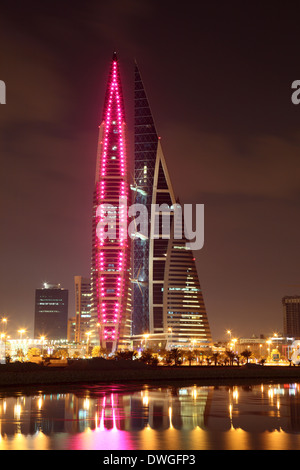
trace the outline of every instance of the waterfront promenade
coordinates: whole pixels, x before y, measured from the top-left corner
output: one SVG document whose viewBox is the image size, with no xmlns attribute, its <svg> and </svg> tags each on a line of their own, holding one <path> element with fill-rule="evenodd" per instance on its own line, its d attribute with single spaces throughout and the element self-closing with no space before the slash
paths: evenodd
<svg viewBox="0 0 300 470">
<path fill-rule="evenodd" d="M 30 363 L 16 363 L 5 365 L 0 365 L 0 387 L 31 385 L 71 384 L 105 382 L 136 382 L 143 383 L 152 381 L 157 382 L 184 380 L 202 382 L 211 381 L 215 383 L 227 381 L 260 380 L 300 381 L 300 367 L 294 366 L 263 366 L 250 364 L 241 366 L 148 366 L 138 361 L 85 360 L 72 363 L 64 367 L 47 367 Z"/>
</svg>

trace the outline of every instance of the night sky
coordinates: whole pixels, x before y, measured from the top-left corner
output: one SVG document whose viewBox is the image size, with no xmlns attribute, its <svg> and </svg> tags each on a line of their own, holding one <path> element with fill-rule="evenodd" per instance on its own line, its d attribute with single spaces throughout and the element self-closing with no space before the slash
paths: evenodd
<svg viewBox="0 0 300 470">
<path fill-rule="evenodd" d="M 231 328 L 234 336 L 267 335 L 283 330 L 281 296 L 300 293 L 299 209 L 300 205 L 300 106 L 291 104 L 292 82 L 300 78 L 300 41 L 299 2 L 243 1 L 212 1 L 178 2 L 166 0 L 56 1 L 17 1 L 2 2 L 0 20 L 0 79 L 6 82 L 7 104 L 0 107 L 0 160 L 1 224 L 0 314 L 8 317 L 10 334 L 15 337 L 17 328 L 25 327 L 32 338 L 33 332 L 35 290 L 45 281 L 59 283 L 69 290 L 69 317 L 74 315 L 74 275 L 90 276 L 92 202 L 98 130 L 112 53 L 116 50 L 119 58 L 127 113 L 129 158 L 133 161 L 133 93 L 134 59 L 139 66 L 176 194 L 182 203 L 205 204 L 205 247 L 195 254 L 209 320 L 214 340 L 226 338 L 226 330 Z"/>
</svg>

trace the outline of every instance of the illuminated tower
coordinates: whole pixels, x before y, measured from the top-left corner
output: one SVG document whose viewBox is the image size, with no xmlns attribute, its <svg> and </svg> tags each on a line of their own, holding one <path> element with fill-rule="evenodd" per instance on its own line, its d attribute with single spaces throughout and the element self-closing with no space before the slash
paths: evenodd
<svg viewBox="0 0 300 470">
<path fill-rule="evenodd" d="M 193 253 L 186 245 L 187 240 L 182 238 L 178 241 L 174 235 L 174 212 L 177 204 L 162 148 L 161 141 L 158 136 L 139 70 L 136 64 L 135 69 L 135 113 L 134 117 L 135 133 L 135 150 L 134 183 L 132 187 L 135 203 L 145 205 L 148 210 L 148 237 L 136 236 L 133 242 L 133 295 L 132 328 L 133 335 L 142 335 L 149 333 L 153 338 L 161 336 L 167 337 L 169 345 L 188 347 L 192 345 L 206 347 L 211 346 L 211 336 Z M 165 213 L 169 216 L 169 231 L 165 230 L 168 223 L 163 221 Z"/>
<path fill-rule="evenodd" d="M 126 154 L 125 125 L 124 107 L 118 59 L 114 52 L 111 65 L 105 99 L 102 121 L 99 127 L 99 135 L 93 207 L 93 239 L 91 284 L 92 296 L 92 327 L 99 337 L 100 346 L 110 351 L 126 348 L 130 345 L 131 314 L 130 307 L 130 245 L 127 235 L 127 212 L 126 208 L 129 194 Z"/>
</svg>

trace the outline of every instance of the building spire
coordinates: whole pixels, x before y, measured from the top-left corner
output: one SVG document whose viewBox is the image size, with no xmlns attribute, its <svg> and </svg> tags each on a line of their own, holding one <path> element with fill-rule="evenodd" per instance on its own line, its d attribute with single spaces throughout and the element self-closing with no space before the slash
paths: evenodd
<svg viewBox="0 0 300 470">
<path fill-rule="evenodd" d="M 129 290 L 130 246 L 124 227 L 127 227 L 127 211 L 120 204 L 120 200 L 127 201 L 129 196 L 128 167 L 126 153 L 125 117 L 119 63 L 114 52 L 110 68 L 104 104 L 102 121 L 99 130 L 96 172 L 93 207 L 93 228 L 92 277 L 91 281 L 92 291 L 92 311 L 94 330 L 99 332 L 99 338 L 100 346 L 112 352 L 118 349 L 127 348 L 130 341 L 130 294 Z"/>
<path fill-rule="evenodd" d="M 110 98 L 113 98 L 115 93 L 114 92 L 117 91 L 120 101 L 120 107 L 122 112 L 123 120 L 125 120 L 125 115 L 123 97 L 121 80 L 119 66 L 119 62 L 115 51 L 113 54 L 109 72 L 104 102 L 102 118 L 102 122 L 106 120 L 106 114 L 107 110 L 110 106 L 109 102 Z M 114 91 L 112 94 L 112 89 L 114 87 Z"/>
</svg>

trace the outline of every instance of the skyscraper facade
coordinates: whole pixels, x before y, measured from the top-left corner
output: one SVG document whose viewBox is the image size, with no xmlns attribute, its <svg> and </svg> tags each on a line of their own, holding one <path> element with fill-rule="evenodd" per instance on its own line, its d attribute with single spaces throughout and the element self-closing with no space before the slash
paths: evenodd
<svg viewBox="0 0 300 470">
<path fill-rule="evenodd" d="M 194 341 L 196 345 L 205 347 L 211 345 L 211 335 L 206 312 L 195 263 L 195 259 L 191 249 L 187 247 L 185 239 L 176 240 L 178 231 L 174 231 L 175 211 L 177 204 L 162 148 L 156 129 L 139 70 L 135 64 L 135 113 L 134 117 L 135 133 L 135 151 L 134 182 L 132 186 L 134 202 L 147 206 L 149 218 L 148 222 L 149 228 L 148 237 L 142 236 L 136 236 L 133 241 L 133 292 L 132 329 L 133 335 L 142 335 L 148 333 L 154 335 L 166 334 L 169 343 L 180 346 L 190 346 Z"/>
<path fill-rule="evenodd" d="M 113 351 L 129 347 L 131 330 L 130 277 L 130 245 L 127 235 L 128 218 L 126 207 L 129 196 L 129 186 L 127 162 L 126 155 L 125 116 L 120 73 L 118 59 L 114 52 L 110 69 L 104 105 L 102 120 L 99 129 L 99 135 L 93 207 L 92 266 L 91 278 L 92 306 L 92 327 L 97 333 L 101 347 L 109 351 Z"/>
<path fill-rule="evenodd" d="M 74 340 L 79 343 L 87 339 L 86 335 L 90 330 L 91 308 L 91 286 L 90 279 L 86 278 L 82 276 L 74 276 L 75 292 L 75 336 Z"/>
<path fill-rule="evenodd" d="M 178 217 L 174 216 L 171 227 L 171 235 L 168 243 L 168 247 L 166 256 L 165 277 L 166 282 L 163 294 L 163 323 L 168 332 L 168 343 L 173 347 L 199 347 L 203 348 L 208 347 L 212 344 L 212 339 L 205 306 L 196 266 L 195 259 L 193 251 L 189 248 L 188 241 L 185 236 L 184 227 L 182 217 Z M 180 204 L 177 210 L 182 211 Z"/>
<path fill-rule="evenodd" d="M 152 226 L 150 220 L 155 167 L 158 143 L 158 138 L 152 115 L 137 64 L 135 65 L 134 114 L 134 181 L 132 186 L 133 194 L 133 203 L 145 205 L 149 214 L 148 226 Z M 150 319 L 149 315 L 151 290 L 149 284 L 151 277 L 151 273 L 149 272 L 150 242 L 149 237 L 135 236 L 133 243 L 133 305 L 132 314 L 133 320 L 132 331 L 134 335 L 146 333 L 150 332 Z"/>
<path fill-rule="evenodd" d="M 295 295 L 293 296 L 286 296 L 282 298 L 283 310 L 283 318 L 284 336 L 288 337 L 292 337 L 296 339 L 300 339 L 300 295 Z"/>
<path fill-rule="evenodd" d="M 38 338 L 41 336 L 46 336 L 48 340 L 58 340 L 67 338 L 68 310 L 68 290 L 61 288 L 60 284 L 50 284 L 44 283 L 44 287 L 41 289 L 36 289 L 35 296 L 35 310 L 34 333 L 34 338 Z"/>
</svg>

